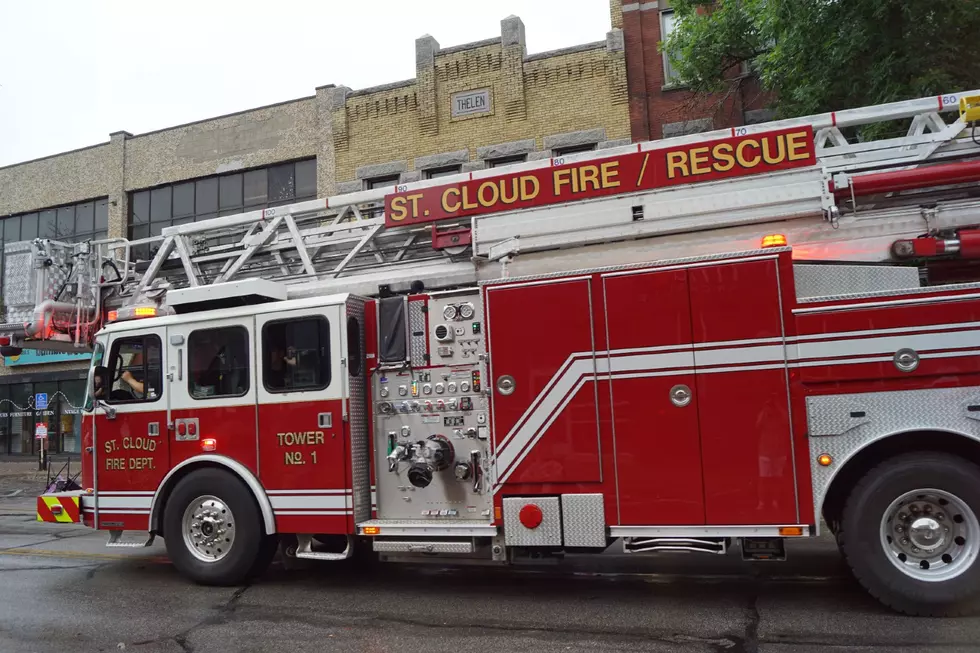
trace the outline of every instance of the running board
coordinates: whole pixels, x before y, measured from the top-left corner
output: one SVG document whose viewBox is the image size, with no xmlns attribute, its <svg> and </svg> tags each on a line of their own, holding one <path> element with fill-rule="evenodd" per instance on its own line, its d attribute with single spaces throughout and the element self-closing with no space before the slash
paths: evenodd
<svg viewBox="0 0 980 653">
<path fill-rule="evenodd" d="M 143 542 L 136 541 L 132 542 L 121 542 L 124 531 L 120 530 L 109 530 L 109 538 L 105 547 L 126 548 L 139 548 L 148 547 L 152 545 L 155 539 L 155 534 L 149 533 L 146 540 Z"/>
<path fill-rule="evenodd" d="M 446 540 L 426 541 L 380 540 L 374 539 L 373 544 L 374 552 L 393 553 L 445 554 L 471 554 L 476 551 L 472 541 L 460 541 Z"/>
<path fill-rule="evenodd" d="M 353 555 L 353 544 L 352 539 L 349 535 L 346 540 L 346 546 L 343 552 L 337 553 L 314 551 L 312 547 L 313 536 L 309 534 L 296 534 L 297 546 L 295 557 L 299 559 L 306 559 L 326 561 L 340 561 L 348 559 Z"/>
<path fill-rule="evenodd" d="M 671 538 L 658 537 L 654 538 L 623 538 L 624 552 L 629 553 L 660 552 L 696 552 L 717 554 L 724 555 L 727 550 L 727 540 L 723 538 Z"/>
</svg>

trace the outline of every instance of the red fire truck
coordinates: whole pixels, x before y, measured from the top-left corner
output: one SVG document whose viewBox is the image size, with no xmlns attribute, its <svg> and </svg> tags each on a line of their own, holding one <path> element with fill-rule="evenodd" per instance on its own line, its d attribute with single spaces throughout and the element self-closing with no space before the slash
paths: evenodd
<svg viewBox="0 0 980 653">
<path fill-rule="evenodd" d="M 333 561 L 349 558 L 362 546 L 391 561 L 478 561 L 496 565 L 618 546 L 628 553 L 739 551 L 746 560 L 782 560 L 787 540 L 832 533 L 857 579 L 882 603 L 906 614 L 958 613 L 980 588 L 980 290 L 974 264 L 980 252 L 980 149 L 970 127 L 980 116 L 978 90 L 549 159 L 171 227 L 155 239 L 71 244 L 45 240 L 6 245 L 4 346 L 93 352 L 84 427 L 82 491 L 39 496 L 38 520 L 75 522 L 109 532 L 109 546 L 145 546 L 161 535 L 177 570 L 198 583 L 231 584 L 262 572 L 278 550 L 298 558 Z M 909 131 L 902 138 L 854 141 L 855 128 L 902 120 Z M 148 243 L 156 247 L 152 261 L 134 260 Z"/>
</svg>

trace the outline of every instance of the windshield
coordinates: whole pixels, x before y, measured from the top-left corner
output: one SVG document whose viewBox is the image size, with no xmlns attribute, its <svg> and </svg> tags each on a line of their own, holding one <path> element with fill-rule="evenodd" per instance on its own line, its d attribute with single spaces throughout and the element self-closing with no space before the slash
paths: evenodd
<svg viewBox="0 0 980 653">
<path fill-rule="evenodd" d="M 95 345 L 88 374 L 88 380 L 86 386 L 84 409 L 87 413 L 94 409 L 94 403 L 93 390 L 95 382 L 95 368 L 103 364 L 104 352 L 104 345 L 99 340 Z"/>
</svg>

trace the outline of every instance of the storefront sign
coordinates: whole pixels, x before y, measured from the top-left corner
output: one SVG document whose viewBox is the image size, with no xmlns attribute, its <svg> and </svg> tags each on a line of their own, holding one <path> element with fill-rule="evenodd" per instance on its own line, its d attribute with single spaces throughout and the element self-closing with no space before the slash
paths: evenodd
<svg viewBox="0 0 980 653">
<path fill-rule="evenodd" d="M 4 365 L 8 366 L 29 365 L 43 364 L 59 362 L 80 361 L 90 360 L 92 354 L 87 352 L 81 353 L 68 353 L 52 351 L 23 349 L 19 356 L 13 356 L 3 357 Z"/>
<path fill-rule="evenodd" d="M 489 88 L 474 90 L 456 93 L 451 96 L 451 116 L 455 118 L 479 114 L 490 113 L 492 109 L 490 92 Z"/>
<path fill-rule="evenodd" d="M 719 180 L 816 165 L 812 126 L 806 126 L 756 134 L 734 135 L 729 138 L 664 147 L 566 164 L 564 157 L 553 158 L 550 166 L 490 177 L 479 177 L 458 183 L 411 190 L 401 187 L 385 198 L 386 225 L 392 227 L 544 206 L 577 200 L 630 193 L 684 184 Z"/>
</svg>

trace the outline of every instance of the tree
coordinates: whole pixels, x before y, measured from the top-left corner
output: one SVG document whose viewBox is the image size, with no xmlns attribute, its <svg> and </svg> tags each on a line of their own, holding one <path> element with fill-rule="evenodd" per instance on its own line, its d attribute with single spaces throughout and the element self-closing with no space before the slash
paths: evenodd
<svg viewBox="0 0 980 653">
<path fill-rule="evenodd" d="M 702 98 L 707 94 L 723 97 L 742 90 L 749 71 L 758 75 L 762 89 L 773 94 L 772 107 L 779 117 L 791 117 L 976 88 L 980 82 L 980 0 L 934 0 L 926 3 L 895 0 L 672 0 L 677 26 L 662 45 L 676 69 L 680 81 Z"/>
</svg>

